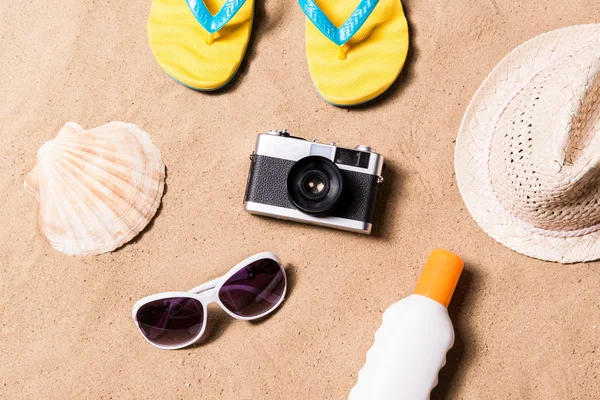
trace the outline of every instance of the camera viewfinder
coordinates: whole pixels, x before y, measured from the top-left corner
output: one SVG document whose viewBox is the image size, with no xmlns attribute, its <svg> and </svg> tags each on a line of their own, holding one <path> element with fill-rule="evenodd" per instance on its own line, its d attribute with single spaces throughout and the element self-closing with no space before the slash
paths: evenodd
<svg viewBox="0 0 600 400">
<path fill-rule="evenodd" d="M 347 149 L 341 148 L 337 148 L 335 158 L 335 163 L 351 166 L 363 168 L 368 168 L 371 154 L 370 153 Z"/>
</svg>

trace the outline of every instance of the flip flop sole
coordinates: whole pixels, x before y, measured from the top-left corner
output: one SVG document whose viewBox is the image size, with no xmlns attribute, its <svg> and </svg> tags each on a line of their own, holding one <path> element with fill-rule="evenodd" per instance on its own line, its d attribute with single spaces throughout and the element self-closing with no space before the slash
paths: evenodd
<svg viewBox="0 0 600 400">
<path fill-rule="evenodd" d="M 340 59 L 340 47 L 323 35 L 313 23 L 307 19 L 305 31 L 306 37 L 306 50 L 310 74 L 316 89 L 325 100 L 335 105 L 348 106 L 361 104 L 373 99 L 385 92 L 398 77 L 404 65 L 408 51 L 409 43 L 408 25 L 400 0 L 380 0 L 375 8 L 362 27 L 343 47 L 346 52 L 346 59 Z M 329 18 L 334 25 L 341 26 L 356 8 L 358 1 L 335 1 L 317 0 L 318 5 Z"/>
<path fill-rule="evenodd" d="M 197 90 L 215 90 L 225 85 L 233 78 L 245 55 L 251 33 L 255 0 L 248 0 L 228 23 L 213 35 L 212 44 L 207 32 L 195 18 L 185 0 L 154 0 L 148 22 L 148 32 L 151 48 L 158 63 L 167 74 L 184 85 Z M 226 0 L 203 0 L 209 11 L 215 14 L 223 5 Z"/>
</svg>

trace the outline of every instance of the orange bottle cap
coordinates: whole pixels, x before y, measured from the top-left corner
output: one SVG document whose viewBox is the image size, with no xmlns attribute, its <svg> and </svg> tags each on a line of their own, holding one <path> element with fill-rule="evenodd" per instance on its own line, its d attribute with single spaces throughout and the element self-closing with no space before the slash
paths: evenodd
<svg viewBox="0 0 600 400">
<path fill-rule="evenodd" d="M 438 249 L 431 253 L 424 268 L 413 293 L 433 299 L 446 307 L 448 307 L 462 271 L 464 264 L 461 258 L 457 255 L 449 251 Z"/>
</svg>

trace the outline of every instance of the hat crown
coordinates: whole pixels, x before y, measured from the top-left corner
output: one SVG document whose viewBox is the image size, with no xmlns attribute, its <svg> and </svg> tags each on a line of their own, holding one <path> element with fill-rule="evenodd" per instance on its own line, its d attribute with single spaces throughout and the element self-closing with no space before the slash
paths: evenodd
<svg viewBox="0 0 600 400">
<path fill-rule="evenodd" d="M 585 229 L 600 223 L 600 38 L 593 38 L 575 50 L 555 61 L 528 79 L 508 101 L 498 118 L 491 126 L 492 134 L 488 164 L 492 187 L 502 207 L 514 218 L 539 229 L 563 232 Z"/>
</svg>

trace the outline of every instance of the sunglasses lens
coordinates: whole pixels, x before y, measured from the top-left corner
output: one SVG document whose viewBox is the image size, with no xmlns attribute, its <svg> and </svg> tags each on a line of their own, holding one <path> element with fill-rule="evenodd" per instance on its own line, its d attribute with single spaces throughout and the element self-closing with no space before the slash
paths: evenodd
<svg viewBox="0 0 600 400">
<path fill-rule="evenodd" d="M 285 288 L 285 277 L 284 272 L 278 263 L 270 259 L 261 259 L 243 268 L 228 279 L 223 285 L 219 292 L 219 298 L 225 307 L 235 314 L 244 317 L 250 318 L 259 316 L 263 314 L 277 306 L 283 295 Z"/>
<path fill-rule="evenodd" d="M 143 334 L 150 341 L 158 345 L 169 347 L 183 345 L 193 340 L 200 333 L 203 324 L 204 314 L 202 305 L 199 301 L 191 298 L 179 297 L 152 301 L 140 307 L 137 313 L 137 320 Z"/>
</svg>

